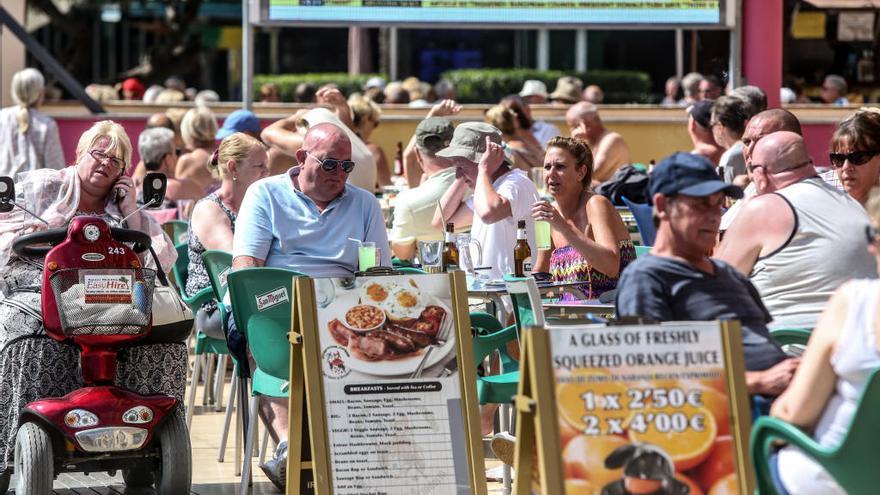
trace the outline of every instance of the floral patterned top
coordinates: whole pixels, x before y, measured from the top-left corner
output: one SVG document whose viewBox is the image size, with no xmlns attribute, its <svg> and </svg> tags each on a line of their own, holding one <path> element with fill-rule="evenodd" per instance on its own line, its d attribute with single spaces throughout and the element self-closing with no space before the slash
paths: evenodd
<svg viewBox="0 0 880 495">
<path fill-rule="evenodd" d="M 584 281 L 576 287 L 589 299 L 596 299 L 604 292 L 615 289 L 619 277 L 611 277 L 592 268 L 591 264 L 571 245 L 555 249 L 551 255 L 550 266 L 550 271 L 553 281 Z M 631 262 L 637 258 L 634 246 L 631 240 L 620 240 L 618 244 L 620 255 L 620 267 L 619 274 Z M 571 300 L 576 299 L 571 294 L 563 293 L 561 300 Z"/>
<path fill-rule="evenodd" d="M 188 239 L 188 254 L 189 260 L 187 280 L 185 290 L 187 296 L 191 296 L 203 289 L 210 286 L 210 280 L 203 262 L 201 256 L 206 250 L 204 246 L 190 228 Z M 211 201 L 216 202 L 229 219 L 234 234 L 237 214 L 225 205 L 221 200 L 218 193 L 215 192 L 198 201 Z M 208 313 L 212 313 L 216 308 L 216 302 L 212 299 L 201 307 Z"/>
</svg>

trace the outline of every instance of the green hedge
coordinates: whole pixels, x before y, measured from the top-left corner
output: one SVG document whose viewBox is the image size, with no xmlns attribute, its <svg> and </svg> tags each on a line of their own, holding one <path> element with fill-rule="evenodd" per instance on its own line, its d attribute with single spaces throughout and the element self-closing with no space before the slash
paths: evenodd
<svg viewBox="0 0 880 495">
<path fill-rule="evenodd" d="M 651 82 L 648 73 L 633 71 L 595 70 L 582 73 L 559 71 L 541 71 L 534 69 L 462 69 L 444 72 L 442 76 L 455 84 L 458 101 L 462 103 L 494 103 L 507 94 L 519 93 L 525 80 L 534 79 L 543 81 L 551 93 L 555 87 L 557 79 L 563 76 L 572 75 L 581 79 L 586 85 L 597 84 L 603 89 L 606 103 L 652 103 Z M 283 101 L 292 102 L 296 85 L 306 82 L 318 86 L 328 83 L 335 83 L 345 95 L 359 91 L 369 78 L 378 74 L 351 75 L 344 73 L 303 73 L 305 74 L 254 75 L 254 97 L 258 102 L 260 85 L 271 81 L 279 86 Z"/>
<path fill-rule="evenodd" d="M 253 87 L 255 102 L 260 100 L 260 88 L 263 84 L 271 82 L 277 84 L 281 91 L 282 100 L 286 102 L 292 102 L 296 86 L 302 83 L 310 83 L 317 87 L 329 83 L 335 83 L 346 96 L 354 92 L 359 92 L 368 79 L 379 74 L 373 74 L 351 75 L 347 73 L 305 73 L 301 74 L 287 74 L 273 75 L 265 74 L 255 75 L 253 81 Z"/>
<path fill-rule="evenodd" d="M 461 69 L 444 72 L 442 76 L 455 84 L 458 101 L 462 103 L 482 103 L 498 101 L 502 96 L 520 92 L 524 81 L 531 79 L 540 80 L 546 84 L 549 94 L 554 90 L 558 79 L 563 76 L 570 75 L 580 78 L 585 85 L 595 84 L 600 86 L 604 93 L 604 103 L 652 103 L 654 100 L 651 94 L 651 79 L 647 73 L 635 71 L 594 70 L 581 73 L 560 71 L 542 71 L 534 69 Z"/>
</svg>

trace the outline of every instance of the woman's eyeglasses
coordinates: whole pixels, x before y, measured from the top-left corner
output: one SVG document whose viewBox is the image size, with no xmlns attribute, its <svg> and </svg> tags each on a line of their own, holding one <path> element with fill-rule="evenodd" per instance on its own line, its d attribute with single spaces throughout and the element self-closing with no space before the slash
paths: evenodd
<svg viewBox="0 0 880 495">
<path fill-rule="evenodd" d="M 345 173 L 350 173 L 355 166 L 355 162 L 350 160 L 342 160 L 331 158 L 320 159 L 311 154 L 308 150 L 306 153 L 320 163 L 323 170 L 327 172 L 331 172 L 335 171 L 337 167 L 341 167 Z"/>
<path fill-rule="evenodd" d="M 114 166 L 119 169 L 124 169 L 124 162 L 120 159 L 109 155 L 102 151 L 97 149 L 94 149 L 89 151 L 90 156 L 97 161 L 101 163 L 106 163 L 108 162 Z"/>
<path fill-rule="evenodd" d="M 833 167 L 838 168 L 843 167 L 846 161 L 853 165 L 857 166 L 864 165 L 880 152 L 876 151 L 856 151 L 849 153 L 830 153 L 829 156 L 830 161 Z"/>
</svg>

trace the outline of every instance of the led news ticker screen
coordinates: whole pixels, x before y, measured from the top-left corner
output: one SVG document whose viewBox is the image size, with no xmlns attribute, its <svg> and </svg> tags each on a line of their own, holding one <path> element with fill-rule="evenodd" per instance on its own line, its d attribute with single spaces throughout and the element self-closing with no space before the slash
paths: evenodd
<svg viewBox="0 0 880 495">
<path fill-rule="evenodd" d="M 722 0 L 461 0 L 269 0 L 263 15 L 266 21 L 298 24 L 321 23 L 347 24 L 354 23 L 378 24 L 473 25 L 621 25 L 646 24 L 695 25 L 721 24 L 722 20 Z"/>
</svg>

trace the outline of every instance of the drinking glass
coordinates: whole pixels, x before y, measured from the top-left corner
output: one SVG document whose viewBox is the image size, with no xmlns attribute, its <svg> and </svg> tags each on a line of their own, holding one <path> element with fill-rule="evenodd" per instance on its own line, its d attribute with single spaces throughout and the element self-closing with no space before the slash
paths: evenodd
<svg viewBox="0 0 880 495">
<path fill-rule="evenodd" d="M 359 260 L 359 271 L 365 271 L 377 265 L 377 251 L 375 242 L 362 242 L 359 246 L 358 250 Z"/>
<path fill-rule="evenodd" d="M 541 220 L 537 220 L 534 222 L 535 228 L 535 234 L 536 248 L 540 250 L 546 250 L 551 248 L 551 226 L 548 221 Z"/>
<path fill-rule="evenodd" d="M 430 267 L 439 267 L 441 264 L 441 256 L 444 244 L 444 240 L 436 240 L 432 241 L 419 241 L 418 244 L 419 258 L 425 271 L 431 272 Z"/>
<path fill-rule="evenodd" d="M 530 171 L 530 177 L 535 186 L 538 191 L 539 195 L 543 197 L 545 193 L 545 183 L 543 177 L 543 167 L 533 167 Z"/>
</svg>

